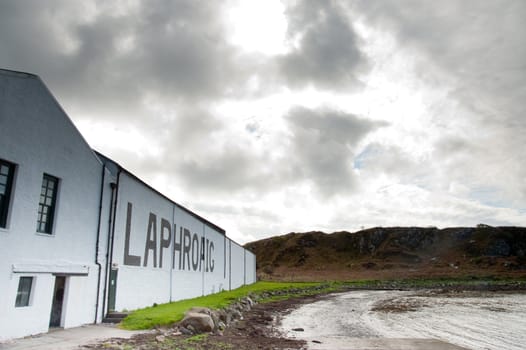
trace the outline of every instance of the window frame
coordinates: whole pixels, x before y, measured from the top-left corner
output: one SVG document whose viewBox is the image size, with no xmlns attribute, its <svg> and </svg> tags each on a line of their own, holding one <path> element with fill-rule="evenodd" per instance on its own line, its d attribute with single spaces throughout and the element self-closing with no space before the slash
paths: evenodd
<svg viewBox="0 0 526 350">
<path fill-rule="evenodd" d="M 56 212 L 58 194 L 60 182 L 59 178 L 44 172 L 42 179 L 40 190 L 37 217 L 37 226 L 36 230 L 38 234 L 52 235 L 53 231 Z M 48 195 L 50 190 L 52 191 L 51 195 Z M 54 184 L 51 189 L 50 183 Z M 50 203 L 46 202 L 49 198 Z"/>
<path fill-rule="evenodd" d="M 2 185 L 4 185 L 6 189 L 3 195 L 4 199 L 4 206 L 0 205 L 0 229 L 7 229 L 10 215 L 10 210 L 12 203 L 12 198 L 14 186 L 15 182 L 16 164 L 0 158 L 0 177 L 6 176 L 6 183 Z M 7 167 L 9 173 L 5 174 L 1 174 L 2 167 Z M 0 204 L 2 203 L 0 200 Z"/>
<path fill-rule="evenodd" d="M 31 306 L 33 293 L 35 282 L 35 276 L 20 276 L 15 301 L 15 307 L 18 308 L 23 307 L 27 307 Z M 21 281 L 26 281 L 29 280 L 29 286 L 28 291 L 21 289 L 28 285 Z"/>
</svg>

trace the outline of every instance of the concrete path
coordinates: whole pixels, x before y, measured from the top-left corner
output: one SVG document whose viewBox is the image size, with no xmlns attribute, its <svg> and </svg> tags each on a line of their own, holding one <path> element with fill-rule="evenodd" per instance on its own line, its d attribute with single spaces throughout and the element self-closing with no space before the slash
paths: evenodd
<svg viewBox="0 0 526 350">
<path fill-rule="evenodd" d="M 308 349 L 319 350 L 332 350 L 336 349 L 341 350 L 468 350 L 468 349 L 433 339 L 399 339 L 377 338 L 343 338 L 339 339 L 331 338 L 329 343 L 325 344 L 321 343 L 321 344 L 310 341 L 308 344 Z"/>
<path fill-rule="evenodd" d="M 0 350 L 27 350 L 31 349 L 46 350 L 65 350 L 76 349 L 80 346 L 94 343 L 100 340 L 112 338 L 129 338 L 135 334 L 144 333 L 144 331 L 130 331 L 119 329 L 113 325 L 101 324 L 95 325 L 87 325 L 79 327 L 66 329 L 54 329 L 49 332 L 24 338 L 17 339 L 0 344 Z"/>
<path fill-rule="evenodd" d="M 78 349 L 79 346 L 91 344 L 105 339 L 114 338 L 129 338 L 135 334 L 143 333 L 146 331 L 128 331 L 117 328 L 112 325 L 90 325 L 74 328 L 53 330 L 47 333 L 14 340 L 6 343 L 0 343 L 0 350 L 28 350 L 32 349 L 45 350 L 65 350 Z M 308 341 L 308 345 L 309 349 L 318 350 L 332 350 L 336 349 L 341 350 L 467 350 L 464 348 L 436 340 L 428 339 L 391 339 L 373 338 L 369 339 L 363 338 L 331 338 L 329 342 L 325 344 Z"/>
</svg>

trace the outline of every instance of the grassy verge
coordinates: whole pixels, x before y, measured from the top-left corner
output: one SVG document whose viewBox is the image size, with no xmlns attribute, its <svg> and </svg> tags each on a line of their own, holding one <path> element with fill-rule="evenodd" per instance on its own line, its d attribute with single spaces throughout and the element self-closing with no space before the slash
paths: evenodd
<svg viewBox="0 0 526 350">
<path fill-rule="evenodd" d="M 492 275 L 483 277 L 475 276 L 449 277 L 422 279 L 414 279 L 414 278 L 390 280 L 360 280 L 344 282 L 344 287 L 350 288 L 377 289 L 410 288 L 426 288 L 449 287 L 475 287 L 479 286 L 490 287 L 508 286 L 513 287 L 526 287 L 526 276 L 522 277 L 501 277 Z"/>
<path fill-rule="evenodd" d="M 124 319 L 120 326 L 125 329 L 148 329 L 158 326 L 167 326 L 179 321 L 183 318 L 184 312 L 195 306 L 205 307 L 213 309 L 221 309 L 250 294 L 262 296 L 258 302 L 267 302 L 287 299 L 294 297 L 329 293 L 349 289 L 400 289 L 444 287 L 497 286 L 513 286 L 526 288 L 526 278 L 501 278 L 490 276 L 483 278 L 466 276 L 461 278 L 404 279 L 400 280 L 360 280 L 341 282 L 311 282 L 307 283 L 295 282 L 259 282 L 230 291 L 226 291 L 206 296 L 159 305 L 137 310 Z M 266 293 L 279 291 L 281 293 Z"/>
<path fill-rule="evenodd" d="M 303 295 L 313 289 L 326 284 L 318 283 L 300 283 L 296 282 L 292 283 L 278 282 L 258 282 L 254 284 L 246 286 L 230 291 L 226 291 L 206 296 L 174 302 L 150 307 L 138 310 L 132 313 L 124 319 L 120 326 L 125 329 L 147 329 L 159 326 L 167 326 L 179 321 L 183 318 L 184 312 L 191 308 L 197 306 L 218 309 L 226 307 L 237 300 L 250 294 L 259 294 L 271 291 L 290 291 L 282 294 L 282 299 L 288 298 L 294 295 Z M 275 300 L 272 298 L 268 298 L 266 301 Z M 321 289 L 316 289 L 325 291 L 325 286 Z"/>
</svg>

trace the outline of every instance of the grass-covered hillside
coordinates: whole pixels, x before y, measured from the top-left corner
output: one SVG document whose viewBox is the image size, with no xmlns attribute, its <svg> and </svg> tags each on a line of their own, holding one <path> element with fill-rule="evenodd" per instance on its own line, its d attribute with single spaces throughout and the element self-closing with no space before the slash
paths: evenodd
<svg viewBox="0 0 526 350">
<path fill-rule="evenodd" d="M 259 277 L 266 280 L 342 280 L 370 278 L 398 278 L 459 276 L 464 277 L 490 276 L 499 277 L 526 276 L 526 227 L 492 227 L 484 225 L 472 227 L 445 228 L 445 229 L 413 227 L 374 228 L 352 233 L 343 231 L 330 234 L 319 232 L 291 233 L 250 243 L 245 246 L 257 255 L 257 269 Z"/>
</svg>

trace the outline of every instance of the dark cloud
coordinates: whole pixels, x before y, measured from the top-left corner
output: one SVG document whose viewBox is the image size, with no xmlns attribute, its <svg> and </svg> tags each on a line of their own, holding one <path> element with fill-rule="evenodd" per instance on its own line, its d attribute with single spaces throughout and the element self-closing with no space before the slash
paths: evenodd
<svg viewBox="0 0 526 350">
<path fill-rule="evenodd" d="M 238 148 L 226 148 L 220 154 L 209 157 L 187 157 L 181 161 L 177 166 L 178 173 L 186 184 L 191 187 L 196 188 L 220 191 L 220 192 L 241 191 L 247 187 L 256 188 L 265 180 L 264 176 L 251 155 Z"/>
<path fill-rule="evenodd" d="M 136 41 L 138 47 L 137 60 L 141 65 L 137 67 L 143 77 L 150 77 L 151 88 L 156 91 L 161 91 L 168 96 L 172 94 L 187 97 L 209 97 L 225 96 L 236 82 L 238 71 L 234 49 L 226 43 L 223 26 L 219 14 L 221 9 L 218 2 L 205 3 L 190 1 L 163 1 L 158 7 L 145 3 L 143 17 L 141 23 L 137 26 Z"/>
<path fill-rule="evenodd" d="M 284 82 L 294 88 L 312 84 L 322 88 L 355 85 L 357 72 L 365 61 L 357 46 L 357 38 L 351 25 L 335 2 L 300 2 L 290 7 L 287 13 L 290 20 L 289 36 L 299 38 L 299 45 L 286 56 L 273 58 L 255 54 L 243 55 L 227 41 L 222 15 L 224 4 L 216 2 L 174 1 L 159 0 L 122 5 L 100 1 L 75 2 L 56 0 L 44 2 L 28 0 L 24 1 L 5 1 L 0 3 L 0 62 L 3 68 L 32 72 L 40 75 L 73 117 L 80 114 L 101 120 L 124 120 L 140 128 L 145 124 L 144 116 L 149 115 L 151 120 L 158 120 L 156 113 L 148 109 L 149 102 L 170 106 L 170 110 L 181 110 L 196 104 L 209 104 L 226 97 L 248 98 L 263 93 L 275 92 L 276 87 Z M 257 78 L 261 87 L 251 92 L 247 87 L 251 78 Z"/>
<path fill-rule="evenodd" d="M 111 129 L 115 131 L 116 138 L 110 153 L 106 155 L 118 162 L 130 171 L 151 179 L 159 175 L 164 175 L 170 178 L 170 182 L 191 185 L 199 182 L 199 178 L 204 180 L 205 174 L 196 174 L 194 178 L 190 173 L 192 169 L 201 169 L 206 172 L 199 164 L 206 164 L 211 167 L 215 157 L 221 158 L 225 145 L 223 141 L 225 124 L 223 120 L 210 113 L 205 105 L 196 104 L 190 108 L 184 105 L 165 110 L 162 116 L 155 116 L 151 118 L 143 117 L 132 123 L 122 123 L 110 124 Z M 202 183 L 200 188 L 205 190 L 221 186 L 221 181 L 215 181 L 207 185 Z M 129 135 L 125 142 L 134 145 L 129 148 L 119 145 L 120 137 L 127 134 Z M 135 135 L 139 135 L 139 141 L 132 140 Z M 97 149 L 104 154 L 104 149 Z"/>
<path fill-rule="evenodd" d="M 139 2 L 136 8 L 130 6 L 122 11 L 111 11 L 104 2 L 36 1 L 7 1 L 0 3 L 0 44 L 1 48 L 0 61 L 4 68 L 33 72 L 42 76 L 64 103 L 79 106 L 101 118 L 111 110 L 115 112 L 113 118 L 123 115 L 131 116 L 138 113 L 125 113 L 142 109 L 145 99 L 152 98 L 171 103 L 192 103 L 226 96 L 246 79 L 237 59 L 235 49 L 226 42 L 220 11 L 220 4 L 215 2 L 173 1 L 156 0 L 147 3 Z M 92 5 L 91 18 L 83 19 L 83 3 Z"/>
<path fill-rule="evenodd" d="M 222 130 L 225 126 L 224 121 L 215 116 L 208 111 L 205 106 L 200 106 L 194 105 L 193 108 L 186 107 L 178 109 L 177 115 L 173 119 L 160 124 L 158 127 L 166 133 L 166 144 L 170 144 L 174 145 L 176 149 L 184 150 L 201 149 L 207 152 L 212 152 L 215 146 L 213 141 L 217 141 L 216 134 Z"/>
<path fill-rule="evenodd" d="M 98 17 L 89 21 L 83 19 L 82 6 L 78 3 L 67 1 L 5 1 L 0 3 L 0 46 L 3 48 L 0 53 L 0 61 L 3 67 L 35 73 L 41 76 L 55 94 L 60 96 L 61 103 L 74 104 L 79 103 L 89 109 L 102 110 L 111 107 L 113 101 L 126 109 L 126 100 L 137 101 L 136 84 L 126 84 L 126 80 L 121 73 L 119 65 L 114 65 L 114 39 L 119 36 L 126 26 L 125 21 L 107 16 Z M 104 106 L 99 109 L 91 106 Z"/>
<path fill-rule="evenodd" d="M 351 23 L 337 3 L 333 1 L 321 1 L 311 0 L 296 2 L 287 9 L 286 14 L 289 20 L 288 35 L 293 46 L 291 52 L 278 59 L 278 65 L 282 76 L 291 87 L 300 87 L 312 85 L 322 89 L 352 88 L 359 82 L 357 76 L 366 66 L 366 59 L 360 50 L 358 40 Z"/>
<path fill-rule="evenodd" d="M 222 121 L 205 111 L 187 114 L 178 118 L 172 123 L 160 127 L 160 129 L 173 128 L 168 133 L 159 132 L 158 137 L 162 137 L 163 161 L 148 166 L 164 173 L 176 174 L 176 178 L 184 187 L 196 189 L 193 192 L 203 192 L 234 195 L 249 191 L 253 193 L 280 190 L 300 184 L 310 184 L 316 194 L 326 197 L 353 191 L 355 183 L 355 175 L 353 171 L 353 158 L 356 152 L 356 147 L 366 134 L 384 125 L 362 119 L 350 114 L 326 108 L 314 109 L 295 107 L 285 117 L 288 132 L 270 149 L 263 151 L 250 142 L 250 139 L 242 136 L 237 137 L 231 134 L 225 135 Z"/>
<path fill-rule="evenodd" d="M 304 194 L 305 184 L 313 188 L 313 203 L 340 194 L 357 194 L 358 185 L 374 186 L 382 173 L 381 181 L 397 183 L 396 190 L 374 199 L 376 188 L 359 188 L 371 196 L 366 221 L 374 224 L 378 213 L 388 213 L 416 187 L 415 197 L 425 196 L 428 217 L 446 214 L 433 212 L 435 194 L 446 193 L 452 183 L 467 192 L 484 187 L 495 189 L 483 196 L 504 199 L 509 207 L 524 208 L 526 197 L 526 117 L 526 41 L 523 34 L 526 4 L 523 0 L 480 1 L 476 0 L 456 1 L 292 1 L 286 4 L 288 52 L 274 56 L 245 51 L 228 43 L 221 11 L 231 2 L 165 0 L 143 2 L 0 0 L 0 67 L 39 74 L 74 120 L 80 116 L 93 125 L 119 129 L 119 137 L 140 135 L 145 151 L 112 145 L 108 155 L 143 178 L 170 178 L 170 184 L 201 204 L 215 200 L 230 209 L 254 200 L 254 217 L 280 221 L 259 211 L 275 203 L 258 199 L 273 196 L 289 200 L 298 209 L 304 202 L 291 197 Z M 383 139 L 367 146 L 365 136 L 383 125 L 329 108 L 292 108 L 283 118 L 266 116 L 264 109 L 248 113 L 252 120 L 214 114 L 223 101 L 233 104 L 290 92 L 293 96 L 308 86 L 326 94 L 321 99 L 335 92 L 342 96 L 356 90 L 376 58 L 365 54 L 365 50 L 377 44 L 360 42 L 377 36 L 358 36 L 369 31 L 395 37 L 394 49 L 410 58 L 408 65 L 392 69 L 414 69 L 406 74 L 420 80 L 424 96 L 428 87 L 443 91 L 443 99 L 422 107 L 425 115 L 414 120 L 393 114 Z M 260 233 L 263 220 L 242 224 Z M 234 217 L 243 211 L 223 214 L 217 207 L 204 210 Z M 458 217 L 468 217 L 477 206 L 469 206 Z M 344 220 L 326 225 L 330 226 L 347 225 Z M 381 63 L 373 72 L 383 74 Z M 286 221 L 290 212 L 277 215 Z M 352 22 L 358 18 L 363 32 Z M 422 141 L 424 150 L 415 150 Z"/>
<path fill-rule="evenodd" d="M 355 147 L 366 134 L 381 125 L 367 120 L 361 119 L 351 114 L 328 109 L 317 109 L 313 110 L 300 107 L 296 107 L 290 111 L 287 117 L 291 134 L 291 149 L 289 154 L 294 155 L 290 161 L 298 178 L 311 180 L 316 188 L 323 196 L 331 196 L 339 193 L 342 194 L 353 190 L 354 182 L 354 176 L 352 168 L 352 160 L 355 154 Z"/>
<path fill-rule="evenodd" d="M 209 192 L 223 195 L 226 193 L 241 192 L 247 189 L 263 189 L 273 185 L 272 179 L 275 175 L 268 169 L 268 153 L 259 154 L 245 137 L 237 137 L 225 131 L 226 126 L 223 121 L 203 108 L 195 107 L 182 109 L 181 113 L 172 121 L 168 121 L 158 126 L 159 134 L 163 151 L 161 169 L 166 173 L 176 174 L 177 179 L 185 186 L 193 188 L 195 192 Z"/>
</svg>

